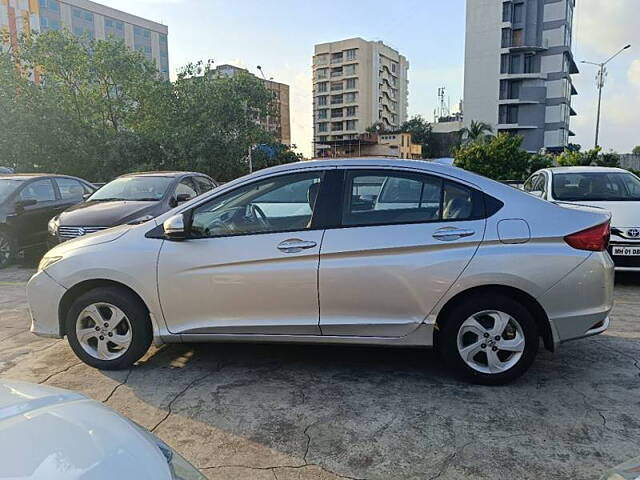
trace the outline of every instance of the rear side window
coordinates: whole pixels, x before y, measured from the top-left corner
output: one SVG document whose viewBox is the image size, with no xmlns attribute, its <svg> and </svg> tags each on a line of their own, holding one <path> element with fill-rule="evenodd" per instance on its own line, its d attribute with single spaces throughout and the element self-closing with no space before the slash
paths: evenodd
<svg viewBox="0 0 640 480">
<path fill-rule="evenodd" d="M 43 179 L 32 182 L 23 188 L 19 195 L 19 200 L 35 200 L 38 202 L 44 202 L 55 201 L 56 199 L 54 188 L 51 180 L 47 179 Z"/>
<path fill-rule="evenodd" d="M 484 217 L 484 199 L 482 193 L 463 185 L 430 175 L 396 171 L 351 171 L 346 174 L 345 194 L 342 212 L 342 226 L 358 226 L 469 220 Z"/>
<path fill-rule="evenodd" d="M 195 183 L 200 194 L 207 192 L 213 189 L 215 186 L 212 181 L 205 177 L 194 177 L 193 179 Z"/>
</svg>

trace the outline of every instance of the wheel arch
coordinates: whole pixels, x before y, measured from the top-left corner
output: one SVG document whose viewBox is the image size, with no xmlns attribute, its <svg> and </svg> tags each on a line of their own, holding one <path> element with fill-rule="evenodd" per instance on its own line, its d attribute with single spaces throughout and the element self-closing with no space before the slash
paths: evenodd
<svg viewBox="0 0 640 480">
<path fill-rule="evenodd" d="M 150 314 L 150 310 L 148 306 L 141 296 L 134 290 L 123 283 L 117 281 L 105 279 L 92 279 L 80 282 L 67 290 L 62 297 L 59 303 L 58 310 L 58 315 L 59 327 L 61 336 L 66 336 L 65 319 L 73 302 L 81 295 L 96 288 L 105 287 L 113 287 L 125 290 L 140 302 L 144 307 L 148 314 Z M 150 321 L 155 331 L 155 327 L 150 317 Z"/>
<path fill-rule="evenodd" d="M 447 316 L 453 307 L 466 299 L 476 295 L 497 294 L 501 294 L 515 299 L 525 307 L 533 316 L 537 324 L 546 349 L 553 352 L 555 349 L 551 324 L 545 311 L 538 301 L 534 297 L 522 290 L 514 287 L 496 284 L 473 287 L 458 293 L 447 301 L 438 313 L 436 321 L 435 340 L 437 344 L 437 338 L 438 326 Z"/>
</svg>

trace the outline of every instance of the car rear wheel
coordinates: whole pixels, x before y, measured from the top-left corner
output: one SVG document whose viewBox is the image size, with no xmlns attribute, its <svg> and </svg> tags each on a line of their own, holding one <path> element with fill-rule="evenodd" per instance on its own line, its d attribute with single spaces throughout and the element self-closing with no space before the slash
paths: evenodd
<svg viewBox="0 0 640 480">
<path fill-rule="evenodd" d="M 6 268 L 12 263 L 16 256 L 16 249 L 14 241 L 8 233 L 0 231 L 0 268 Z"/>
<path fill-rule="evenodd" d="M 81 295 L 71 305 L 66 318 L 66 331 L 69 344 L 79 358 L 90 366 L 105 370 L 128 368 L 143 356 L 150 346 L 153 335 L 148 312 L 140 300 L 125 289 L 110 287 L 99 287 Z"/>
<path fill-rule="evenodd" d="M 453 308 L 444 319 L 439 336 L 439 348 L 449 365 L 461 375 L 475 383 L 490 385 L 504 384 L 512 381 L 524 373 L 532 364 L 537 353 L 539 342 L 537 324 L 530 312 L 521 304 L 515 300 L 506 296 L 489 294 L 470 298 Z"/>
</svg>

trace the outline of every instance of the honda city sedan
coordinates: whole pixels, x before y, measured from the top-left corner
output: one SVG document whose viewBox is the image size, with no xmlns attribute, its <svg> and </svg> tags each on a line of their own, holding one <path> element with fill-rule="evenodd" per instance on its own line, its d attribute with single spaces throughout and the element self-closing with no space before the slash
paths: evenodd
<svg viewBox="0 0 640 480">
<path fill-rule="evenodd" d="M 599 209 L 556 205 L 459 168 L 423 161 L 367 158 L 300 162 L 266 169 L 223 185 L 143 224 L 121 226 L 63 243 L 46 254 L 28 285 L 33 334 L 58 338 L 66 336 L 72 349 L 85 363 L 100 369 L 127 369 L 145 353 L 152 342 L 277 342 L 359 344 L 407 347 L 435 347 L 454 369 L 475 383 L 504 384 L 525 372 L 535 359 L 541 339 L 550 351 L 567 341 L 598 334 L 607 329 L 613 301 L 614 265 L 607 251 L 610 215 Z"/>
</svg>

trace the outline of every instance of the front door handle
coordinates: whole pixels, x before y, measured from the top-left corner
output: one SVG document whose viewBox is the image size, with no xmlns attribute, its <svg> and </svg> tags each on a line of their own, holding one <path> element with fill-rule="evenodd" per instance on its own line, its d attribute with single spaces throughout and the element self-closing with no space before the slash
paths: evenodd
<svg viewBox="0 0 640 480">
<path fill-rule="evenodd" d="M 454 227 L 445 227 L 435 231 L 432 236 L 436 239 L 442 241 L 453 241 L 462 238 L 471 236 L 475 234 L 475 231 L 467 229 L 462 229 Z"/>
<path fill-rule="evenodd" d="M 289 239 L 280 243 L 277 247 L 280 250 L 285 253 L 296 253 L 306 249 L 312 248 L 317 246 L 317 243 L 314 241 L 306 241 L 299 239 Z"/>
</svg>

